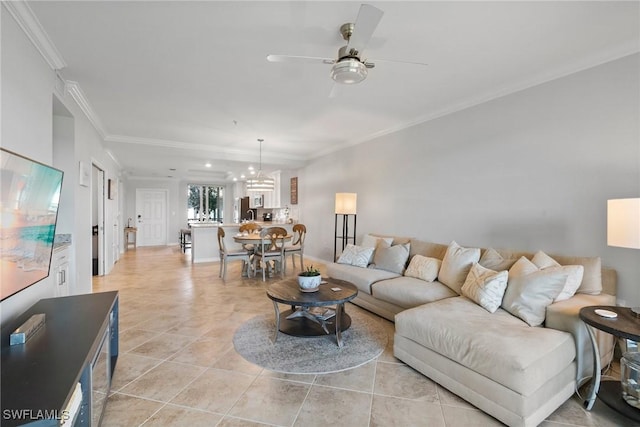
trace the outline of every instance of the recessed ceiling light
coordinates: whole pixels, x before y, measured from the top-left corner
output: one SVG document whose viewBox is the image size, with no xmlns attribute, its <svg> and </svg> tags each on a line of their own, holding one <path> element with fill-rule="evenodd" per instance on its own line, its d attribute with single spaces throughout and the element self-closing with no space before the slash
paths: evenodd
<svg viewBox="0 0 640 427">
<path fill-rule="evenodd" d="M 253 171 L 254 169 L 254 167 L 250 165 L 248 168 L 248 170 L 249 170 Z"/>
<path fill-rule="evenodd" d="M 255 171 L 253 170 L 251 170 L 250 173 L 250 175 L 255 175 Z"/>
<path fill-rule="evenodd" d="M 243 173 L 240 177 L 241 179 L 245 179 L 246 177 Z"/>
<path fill-rule="evenodd" d="M 233 179 L 233 181 L 237 181 L 238 180 L 235 176 Z"/>
<path fill-rule="evenodd" d="M 208 162 L 208 163 L 205 164 L 205 167 L 209 168 L 213 165 L 212 164 Z"/>
</svg>

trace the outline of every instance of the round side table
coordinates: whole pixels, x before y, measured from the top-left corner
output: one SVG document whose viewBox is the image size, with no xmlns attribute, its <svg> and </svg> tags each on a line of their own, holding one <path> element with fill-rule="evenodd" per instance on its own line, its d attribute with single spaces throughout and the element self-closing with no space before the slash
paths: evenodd
<svg viewBox="0 0 640 427">
<path fill-rule="evenodd" d="M 628 417 L 640 422 L 640 410 L 626 403 L 622 397 L 621 381 L 601 381 L 601 370 L 600 357 L 597 342 L 593 328 L 612 334 L 616 337 L 628 339 L 635 341 L 640 341 L 640 320 L 628 307 L 608 306 L 591 306 L 580 309 L 579 317 L 586 325 L 592 343 L 594 362 L 594 374 L 590 392 L 584 404 L 587 411 L 592 408 L 597 396 L 610 407 Z M 595 311 L 599 309 L 611 311 L 616 313 L 617 317 L 609 318 L 598 315 Z"/>
</svg>

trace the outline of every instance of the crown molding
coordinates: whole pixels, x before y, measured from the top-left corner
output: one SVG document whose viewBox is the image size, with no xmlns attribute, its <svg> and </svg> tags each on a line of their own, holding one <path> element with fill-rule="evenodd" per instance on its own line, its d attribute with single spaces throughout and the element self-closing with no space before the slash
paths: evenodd
<svg viewBox="0 0 640 427">
<path fill-rule="evenodd" d="M 247 150 L 236 149 L 215 145 L 194 143 L 171 140 L 156 139 L 154 138 L 134 137 L 125 135 L 106 135 L 104 139 L 107 142 L 127 144 L 133 144 L 176 149 L 198 150 L 202 151 L 215 153 L 219 155 L 218 158 L 224 157 L 229 159 L 238 158 L 244 161 L 249 157 L 257 155 L 258 151 L 253 149 Z M 297 162 L 303 162 L 308 159 L 298 156 L 278 153 L 266 157 L 267 159 Z"/>
<path fill-rule="evenodd" d="M 18 24 L 51 68 L 55 70 L 59 70 L 66 67 L 67 65 L 62 56 L 53 43 L 30 7 L 25 0 L 18 0 L 16 1 L 3 1 L 2 4 Z"/>
<path fill-rule="evenodd" d="M 66 90 L 71 96 L 89 120 L 104 141 L 107 134 L 98 116 L 93 109 L 87 98 L 77 82 L 73 81 L 67 80 L 65 86 Z"/>
<path fill-rule="evenodd" d="M 349 140 L 342 143 L 317 152 L 312 158 L 318 158 L 343 149 L 350 146 L 354 146 L 434 120 L 452 114 L 516 93 L 602 65 L 640 52 L 639 43 L 634 41 L 621 46 L 615 50 L 608 51 L 604 54 L 594 55 L 580 62 L 576 62 L 561 68 L 557 68 L 549 72 L 539 75 L 515 85 L 502 87 L 495 90 L 463 101 L 429 113 L 411 121 L 355 139 Z"/>
</svg>

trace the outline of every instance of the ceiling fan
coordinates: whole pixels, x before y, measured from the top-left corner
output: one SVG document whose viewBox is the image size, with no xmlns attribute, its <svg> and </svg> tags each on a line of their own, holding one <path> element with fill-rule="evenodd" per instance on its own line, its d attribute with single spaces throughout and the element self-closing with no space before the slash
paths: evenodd
<svg viewBox="0 0 640 427">
<path fill-rule="evenodd" d="M 370 40 L 384 13 L 382 10 L 367 4 L 362 4 L 355 23 L 345 23 L 340 28 L 340 32 L 347 43 L 339 49 L 337 59 L 303 56 L 281 55 L 267 55 L 268 62 L 277 62 L 318 63 L 332 66 L 330 75 L 334 82 L 347 85 L 361 82 L 368 76 L 368 69 L 374 68 L 375 64 L 366 59 L 362 60 L 362 53 Z M 392 62 L 427 66 L 425 63 L 402 61 L 388 61 L 376 59 L 380 62 Z"/>
</svg>

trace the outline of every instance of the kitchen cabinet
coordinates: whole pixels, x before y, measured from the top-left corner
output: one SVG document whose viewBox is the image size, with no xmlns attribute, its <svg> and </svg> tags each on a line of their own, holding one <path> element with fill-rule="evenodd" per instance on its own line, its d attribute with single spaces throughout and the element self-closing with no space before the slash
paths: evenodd
<svg viewBox="0 0 640 427">
<path fill-rule="evenodd" d="M 263 207 L 267 209 L 280 208 L 281 206 L 281 196 L 280 181 L 281 171 L 277 171 L 267 175 L 274 180 L 275 187 L 273 191 L 264 193 Z"/>
<path fill-rule="evenodd" d="M 60 246 L 62 247 L 55 248 L 52 257 L 51 271 L 55 277 L 55 288 L 54 295 L 57 297 L 68 296 L 70 293 L 70 270 L 69 266 L 70 254 L 69 246 Z"/>
</svg>

